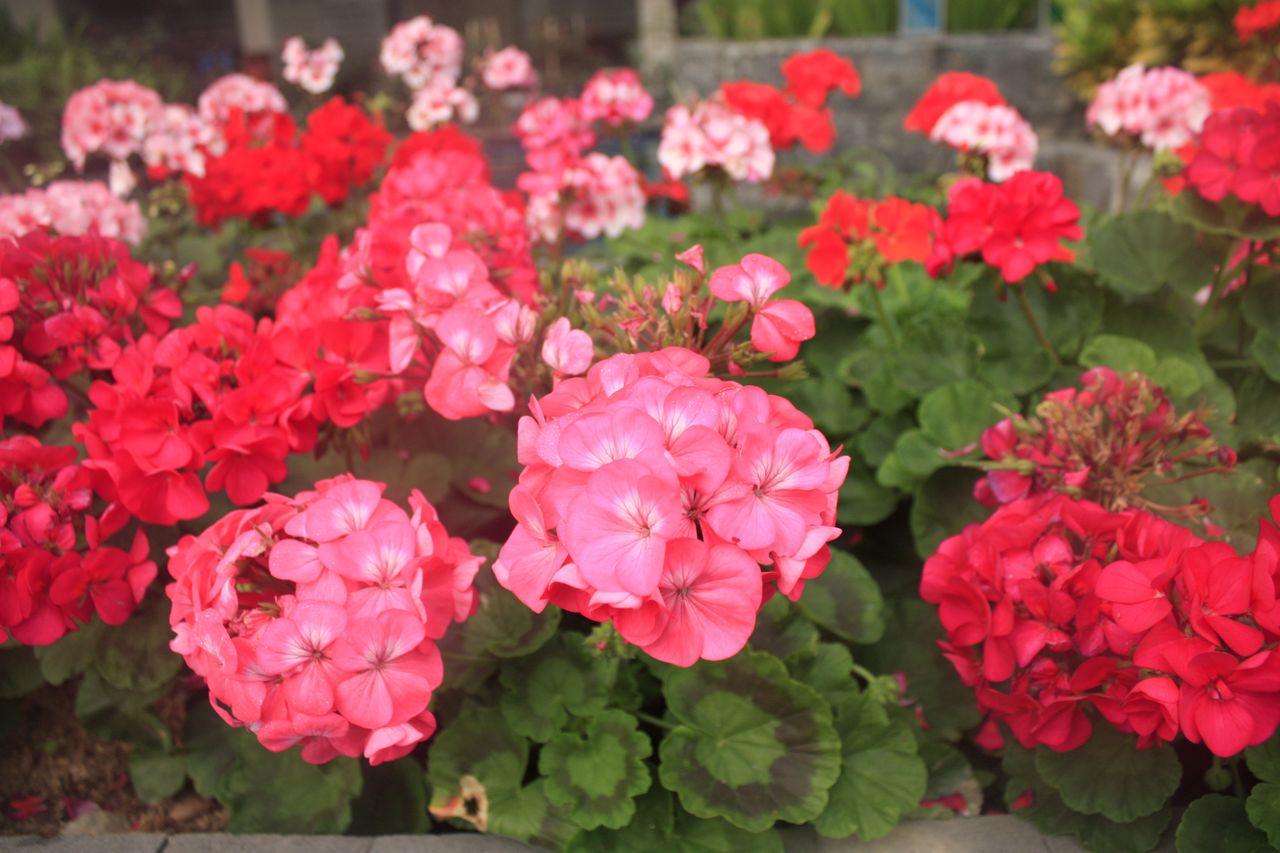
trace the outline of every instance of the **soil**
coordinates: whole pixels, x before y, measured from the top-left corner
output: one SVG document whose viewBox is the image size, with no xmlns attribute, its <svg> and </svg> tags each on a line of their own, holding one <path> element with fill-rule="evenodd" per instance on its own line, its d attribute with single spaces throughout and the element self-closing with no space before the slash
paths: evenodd
<svg viewBox="0 0 1280 853">
<path fill-rule="evenodd" d="M 222 832 L 227 821 L 227 812 L 214 801 L 206 800 L 187 787 L 174 796 L 156 803 L 144 803 L 135 793 L 128 777 L 129 744 L 102 740 L 83 728 L 74 712 L 75 684 L 46 686 L 25 698 L 17 731 L 0 741 L 0 835 L 31 834 L 48 836 L 119 831 L 162 832 Z M 157 713 L 172 730 L 180 731 L 185 713 L 185 694 L 176 692 L 158 702 Z M 27 798 L 39 798 L 25 815 L 23 809 Z"/>
</svg>

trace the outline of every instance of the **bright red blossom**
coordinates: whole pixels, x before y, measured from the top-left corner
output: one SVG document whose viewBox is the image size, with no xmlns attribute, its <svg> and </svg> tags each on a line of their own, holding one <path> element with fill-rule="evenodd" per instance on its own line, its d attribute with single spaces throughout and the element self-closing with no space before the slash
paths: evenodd
<svg viewBox="0 0 1280 853">
<path fill-rule="evenodd" d="M 905 117 L 903 125 L 906 130 L 930 135 L 939 119 L 955 105 L 964 102 L 975 102 L 995 106 L 1002 106 L 1007 104 L 994 82 L 986 78 L 966 72 L 945 72 L 937 77 Z"/>
<path fill-rule="evenodd" d="M 878 200 L 861 200 L 848 193 L 838 189 L 828 200 L 817 224 L 804 229 L 799 236 L 798 245 L 811 247 L 806 260 L 810 270 L 821 284 L 838 287 L 849 281 L 871 280 L 883 287 L 884 265 L 910 261 L 924 262 L 928 256 L 932 240 L 932 212 L 930 208 L 895 197 Z"/>
</svg>

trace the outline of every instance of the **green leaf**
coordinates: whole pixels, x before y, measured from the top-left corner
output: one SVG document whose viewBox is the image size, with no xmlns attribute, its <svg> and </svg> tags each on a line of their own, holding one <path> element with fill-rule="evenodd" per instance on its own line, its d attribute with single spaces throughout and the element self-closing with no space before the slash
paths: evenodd
<svg viewBox="0 0 1280 853">
<path fill-rule="evenodd" d="M 1053 373 L 1053 364 L 1023 319 L 1018 317 L 1016 307 L 997 300 L 989 287 L 981 286 L 976 289 L 966 323 L 971 332 L 977 335 L 983 346 L 982 356 L 979 363 L 978 376 L 992 387 L 1005 389 L 1014 393 L 1027 393 L 1047 382 Z"/>
<path fill-rule="evenodd" d="M 19 646 L 0 650 L 0 699 L 9 699 L 22 697 L 43 685 L 45 681 L 39 661 L 30 647 Z"/>
<path fill-rule="evenodd" d="M 1248 355 L 1256 360 L 1259 365 L 1269 378 L 1275 381 L 1280 381 L 1280 332 L 1258 331 L 1248 346 Z"/>
<path fill-rule="evenodd" d="M 917 415 L 924 435 L 931 441 L 947 450 L 959 450 L 977 442 L 985 429 L 1000 420 L 1004 416 L 997 408 L 998 403 L 1010 408 L 1016 403 L 1012 399 L 998 395 L 993 389 L 981 382 L 969 380 L 938 388 L 926 395 L 921 402 Z"/>
<path fill-rule="evenodd" d="M 874 419 L 856 439 L 857 448 L 869 466 L 879 466 L 892 451 L 900 435 L 916 425 L 910 416 L 905 414 L 895 415 L 883 415 Z"/>
<path fill-rule="evenodd" d="M 66 634 L 51 645 L 36 648 L 35 654 L 40 664 L 44 679 L 54 685 L 61 685 L 71 678 L 84 672 L 93 661 L 102 633 L 109 629 L 94 616 L 93 620 L 74 632 Z"/>
<path fill-rule="evenodd" d="M 1246 805 L 1247 814 L 1250 821 L 1255 827 L 1264 831 L 1274 848 L 1280 848 L 1280 782 L 1262 782 L 1255 785 L 1248 798 Z"/>
<path fill-rule="evenodd" d="M 848 647 L 840 643 L 822 642 L 813 655 L 804 655 L 788 664 L 789 671 L 794 679 L 809 686 L 833 706 L 848 693 L 857 691 L 857 684 L 852 675 L 853 657 Z"/>
<path fill-rule="evenodd" d="M 465 622 L 453 625 L 438 643 L 449 677 L 444 684 L 446 688 L 475 689 L 492 674 L 502 659 L 520 657 L 535 652 L 554 636 L 562 615 L 559 609 L 550 604 L 541 614 L 533 612 L 511 593 L 497 583 L 491 571 L 485 568 L 476 575 L 477 610 Z"/>
<path fill-rule="evenodd" d="M 968 524 L 986 519 L 990 511 L 973 499 L 973 488 L 980 474 L 974 471 L 957 468 L 944 468 L 934 473 L 917 491 L 911 507 L 910 524 L 917 552 L 922 559 L 931 556 L 943 540 L 959 532 Z"/>
<path fill-rule="evenodd" d="M 848 552 L 832 548 L 830 562 L 819 577 L 806 581 L 803 597 L 796 603 L 801 613 L 818 625 L 849 642 L 868 644 L 877 642 L 884 633 L 883 600 L 879 587 L 864 566 Z"/>
<path fill-rule="evenodd" d="M 621 829 L 630 822 L 636 811 L 634 798 L 648 790 L 652 781 L 645 759 L 653 752 L 649 738 L 639 730 L 636 718 L 624 711 L 610 710 L 593 717 L 583 733 L 564 732 L 552 738 L 542 749 L 539 759 L 539 771 L 545 778 L 545 791 L 550 802 L 562 808 L 576 825 L 587 830 L 603 827 Z"/>
<path fill-rule="evenodd" d="M 947 465 L 948 461 L 942 454 L 942 450 L 920 430 L 913 429 L 901 434 L 895 444 L 893 453 L 885 460 L 877 474 L 877 480 L 884 485 L 897 486 L 907 489 L 912 488 L 938 469 Z M 888 473 L 898 468 L 902 473 Z"/>
<path fill-rule="evenodd" d="M 819 429 L 829 436 L 845 436 L 853 434 L 864 427 L 870 418 L 870 413 L 866 405 L 856 405 L 847 386 L 833 377 L 809 378 L 800 382 L 782 383 L 779 392 L 783 393 L 799 408 L 811 417 Z"/>
<path fill-rule="evenodd" d="M 1255 268 L 1249 277 L 1248 285 L 1242 292 L 1242 308 L 1241 315 L 1250 326 L 1260 331 L 1280 333 L 1280 272 L 1274 268 Z"/>
<path fill-rule="evenodd" d="M 1275 734 L 1268 740 L 1260 744 L 1246 748 L 1244 753 L 1249 770 L 1260 779 L 1269 782 L 1280 783 L 1280 734 Z"/>
<path fill-rule="evenodd" d="M 540 743 L 546 743 L 563 728 L 571 715 L 589 718 L 605 709 L 612 680 L 610 666 L 603 658 L 590 654 L 581 634 L 565 633 L 543 647 L 533 656 L 512 661 L 503 666 L 500 678 L 504 691 L 501 702 L 501 709 L 512 731 Z"/>
<path fill-rule="evenodd" d="M 341 756 L 321 766 L 305 763 L 295 749 L 274 754 L 261 745 L 252 733 L 228 726 L 205 705 L 194 709 L 187 722 L 185 745 L 188 772 L 199 794 L 220 801 L 231 812 L 227 831 L 236 833 L 337 834 L 346 830 L 351 820 L 351 802 L 360 793 L 362 780 L 358 761 Z"/>
<path fill-rule="evenodd" d="M 1269 240 L 1280 236 L 1280 219 L 1269 216 L 1258 206 L 1246 203 L 1229 196 L 1218 202 L 1210 202 L 1194 191 L 1185 191 L 1176 196 L 1170 210 L 1174 218 L 1192 225 L 1202 231 L 1234 237 L 1247 237 L 1254 240 Z"/>
<path fill-rule="evenodd" d="M 691 668 L 671 672 L 663 686 L 669 712 L 680 723 L 665 736 L 660 748 L 661 784 L 678 794 L 685 809 L 699 817 L 722 817 L 739 828 L 755 832 L 766 830 L 779 820 L 800 824 L 816 818 L 827 804 L 827 793 L 840 771 L 840 742 L 832 723 L 831 709 L 814 690 L 791 679 L 779 660 L 759 652 L 745 652 L 726 662 L 702 662 Z"/>
<path fill-rule="evenodd" d="M 758 613 L 756 627 L 749 640 L 750 647 L 758 651 L 766 652 L 780 659 L 787 659 L 815 654 L 819 643 L 819 633 L 812 623 L 800 617 L 800 611 L 796 604 L 780 594 L 771 598 Z"/>
<path fill-rule="evenodd" d="M 1275 849 L 1268 842 L 1267 836 L 1249 822 L 1244 801 L 1238 798 L 1211 793 L 1196 800 L 1186 809 L 1176 834 L 1176 846 L 1178 853 L 1268 853 Z"/>
<path fill-rule="evenodd" d="M 1144 210 L 1109 218 L 1089 229 L 1088 238 L 1092 265 L 1112 289 L 1128 298 L 1153 294 L 1166 284 L 1189 296 L 1212 280 L 1216 267 L 1216 254 L 1203 247 L 1195 229 L 1188 225 L 1176 222 L 1163 212 Z"/>
<path fill-rule="evenodd" d="M 1121 372 L 1135 371 L 1145 374 L 1150 374 L 1157 364 L 1156 354 L 1152 348 L 1138 340 L 1110 334 L 1101 334 L 1090 339 L 1084 346 L 1079 359 L 1081 364 L 1087 367 L 1107 366 Z"/>
<path fill-rule="evenodd" d="M 1181 777 L 1181 765 L 1172 747 L 1136 748 L 1135 739 L 1108 726 L 1095 726 L 1092 736 L 1084 745 L 1067 752 L 1056 752 L 1043 747 L 1036 751 L 1035 765 L 1040 776 L 1060 794 L 1068 807 L 1086 814 L 1100 814 L 1113 821 L 1127 822 L 1159 811 L 1178 787 Z"/>
<path fill-rule="evenodd" d="M 1183 400 L 1201 389 L 1203 382 L 1201 374 L 1197 367 L 1185 359 L 1178 356 L 1168 356 L 1160 359 L 1149 375 L 1154 382 L 1161 387 L 1175 400 Z"/>
<path fill-rule="evenodd" d="M 619 830 L 603 829 L 577 834 L 567 846 L 567 853 L 596 853 L 601 850 L 613 853 L 646 853 L 675 847 L 673 835 L 675 818 L 671 793 L 660 786 L 654 785 L 644 794 L 635 800 L 635 814 L 629 823 Z"/>
<path fill-rule="evenodd" d="M 454 471 L 450 458 L 441 453 L 416 449 L 403 456 L 400 447 L 379 447 L 372 450 L 368 458 L 361 467 L 361 476 L 387 485 L 385 498 L 403 506 L 414 489 L 421 491 L 426 499 L 434 504 L 441 502 L 447 496 Z"/>
<path fill-rule="evenodd" d="M 1256 441 L 1273 442 L 1280 438 L 1280 386 L 1257 373 L 1252 373 L 1240 384 L 1237 419 L 1237 439 L 1241 445 Z"/>
<path fill-rule="evenodd" d="M 958 794 L 964 799 L 965 805 L 962 814 L 966 816 L 981 814 L 983 800 L 982 784 L 978 781 L 972 766 L 960 750 L 946 742 L 930 737 L 922 740 L 919 745 L 920 758 L 926 763 L 928 778 L 925 792 L 922 798 L 931 800 Z M 949 816 L 953 813 L 950 808 L 935 806 L 928 809 L 919 809 L 914 814 L 928 816 L 929 811 L 936 809 L 942 812 L 942 816 Z"/>
<path fill-rule="evenodd" d="M 363 768 L 364 781 L 361 795 L 352 803 L 353 818 L 347 833 L 364 836 L 418 834 L 429 832 L 431 824 L 428 809 L 428 798 L 421 764 L 410 756 L 400 759 Z"/>
<path fill-rule="evenodd" d="M 182 657 L 168 649 L 172 631 L 168 623 L 168 599 L 153 592 L 124 626 L 104 628 L 98 640 L 95 652 L 95 666 L 105 681 L 115 688 L 142 693 L 160 690 L 172 680 L 183 667 Z"/>
<path fill-rule="evenodd" d="M 891 831 L 901 818 L 915 809 L 926 790 L 928 771 L 918 754 L 915 738 L 906 723 L 890 721 L 884 709 L 867 692 L 845 698 L 836 709 L 836 725 L 842 744 L 842 766 L 839 778 L 831 790 L 827 809 L 813 822 L 819 834 L 829 838 L 844 838 L 854 834 L 868 840 L 881 837 Z"/>
<path fill-rule="evenodd" d="M 135 792 L 145 802 L 154 803 L 176 794 L 185 784 L 188 775 L 185 756 L 171 754 L 159 749 L 142 747 L 131 750 L 129 757 L 129 776 Z"/>
<path fill-rule="evenodd" d="M 897 490 L 880 485 L 875 479 L 874 472 L 857 456 L 851 453 L 851 463 L 848 475 L 840 489 L 837 507 L 837 521 L 842 526 L 865 526 L 877 523 L 891 515 L 899 500 L 900 494 Z"/>
<path fill-rule="evenodd" d="M 776 830 L 750 831 L 736 826 L 726 820 L 717 818 L 702 819 L 681 811 L 676 815 L 676 827 L 668 849 L 691 853 L 742 853 L 747 850 L 753 853 L 783 853 L 784 845 Z"/>
<path fill-rule="evenodd" d="M 970 378 L 976 371 L 980 346 L 978 339 L 966 331 L 965 327 L 953 318 L 943 316 L 923 319 L 906 330 L 891 364 L 893 378 L 907 391 L 918 397 L 940 386 Z"/>
</svg>

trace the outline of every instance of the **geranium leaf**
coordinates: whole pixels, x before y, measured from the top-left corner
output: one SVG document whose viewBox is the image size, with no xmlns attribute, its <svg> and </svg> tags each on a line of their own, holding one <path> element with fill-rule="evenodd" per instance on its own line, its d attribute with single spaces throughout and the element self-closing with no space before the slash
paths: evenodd
<svg viewBox="0 0 1280 853">
<path fill-rule="evenodd" d="M 898 490 L 883 486 L 876 481 L 873 469 L 866 465 L 856 453 L 851 453 L 851 464 L 848 476 L 840 489 L 837 510 L 837 520 L 840 525 L 863 526 L 874 524 L 887 518 L 896 507 L 901 496 Z"/>
<path fill-rule="evenodd" d="M 802 614 L 818 625 L 849 642 L 868 644 L 877 642 L 884 633 L 883 598 L 878 584 L 857 558 L 845 551 L 833 547 L 830 562 L 819 577 L 806 581 L 803 597 L 796 603 Z"/>
<path fill-rule="evenodd" d="M 1088 237 L 1092 266 L 1112 289 L 1127 298 L 1151 294 L 1168 285 L 1185 294 L 1192 294 L 1213 278 L 1216 254 L 1205 249 L 1194 228 L 1174 221 L 1166 214 L 1151 209 L 1110 217 L 1089 230 Z"/>
<path fill-rule="evenodd" d="M 1176 834 L 1177 853 L 1267 853 L 1276 849 L 1268 843 L 1266 834 L 1251 824 L 1247 815 L 1245 802 L 1238 798 L 1211 793 L 1196 800 L 1186 809 Z"/>
<path fill-rule="evenodd" d="M 1273 847 L 1280 848 L 1280 782 L 1262 782 L 1254 786 L 1246 802 L 1247 815 L 1251 823 L 1257 828 L 1265 832 Z"/>
<path fill-rule="evenodd" d="M 1260 744 L 1247 748 L 1244 753 L 1249 770 L 1264 781 L 1280 783 L 1280 734 L 1275 734 L 1268 740 Z"/>
<path fill-rule="evenodd" d="M 129 754 L 129 778 L 139 798 L 148 803 L 155 803 L 178 792 L 185 784 L 187 777 L 187 768 L 185 756 L 170 754 L 162 749 L 143 747 L 135 747 Z"/>
<path fill-rule="evenodd" d="M 1171 746 L 1137 750 L 1135 739 L 1110 727 L 1099 725 L 1085 744 L 1068 752 L 1057 752 L 1041 747 L 1036 752 L 1035 765 L 1040 776 L 1060 794 L 1068 807 L 1085 814 L 1100 814 L 1111 820 L 1124 823 L 1159 811 L 1177 788 L 1181 778 L 1181 764 Z"/>
<path fill-rule="evenodd" d="M 788 668 L 794 678 L 817 691 L 829 704 L 834 705 L 850 692 L 856 692 L 857 687 L 852 675 L 853 657 L 848 647 L 840 643 L 822 642 L 813 655 L 805 655 L 788 664 Z"/>
<path fill-rule="evenodd" d="M 510 730 L 499 710 L 465 703 L 460 709 L 456 718 L 439 730 L 431 739 L 426 769 L 426 775 L 432 792 L 431 809 L 436 812 L 463 797 L 463 777 L 471 777 L 482 786 L 490 800 L 502 794 L 512 794 L 521 784 L 527 767 L 529 747 L 528 740 Z"/>
<path fill-rule="evenodd" d="M 669 711 L 680 723 L 665 737 L 660 747 L 662 784 L 679 795 L 683 807 L 698 817 L 722 817 L 736 826 L 755 833 L 767 829 L 779 820 L 802 823 L 817 817 L 826 805 L 828 791 L 840 772 L 840 742 L 832 723 L 830 708 L 815 691 L 789 678 L 780 660 L 759 652 L 745 652 L 726 662 L 705 663 L 670 673 L 663 685 Z"/>
<path fill-rule="evenodd" d="M 1171 209 L 1172 215 L 1180 221 L 1187 222 L 1202 231 L 1236 237 L 1246 237 L 1256 240 L 1267 240 L 1280 236 L 1280 223 L 1258 206 L 1242 202 L 1229 196 L 1217 202 L 1209 202 L 1193 190 L 1177 194 Z"/>
<path fill-rule="evenodd" d="M 996 404 L 1012 407 L 1015 403 L 1010 397 L 997 394 L 990 386 L 978 381 L 967 380 L 937 388 L 923 398 L 917 413 L 923 435 L 937 446 L 953 451 L 964 448 L 977 442 L 985 429 L 1003 418 Z"/>
<path fill-rule="evenodd" d="M 749 640 L 751 649 L 768 653 L 780 659 L 815 654 L 819 643 L 819 633 L 812 623 L 800 617 L 800 611 L 794 603 L 782 596 L 774 596 L 760 610 L 757 617 L 757 625 Z"/>
<path fill-rule="evenodd" d="M 911 506 L 910 524 L 917 552 L 923 559 L 929 557 L 944 539 L 959 532 L 968 524 L 985 518 L 990 512 L 972 497 L 974 484 L 980 475 L 976 472 L 959 468 L 944 468 L 934 473 L 916 492 Z"/>
<path fill-rule="evenodd" d="M 535 655 L 510 662 L 502 668 L 501 681 L 504 691 L 500 706 L 509 727 L 515 732 L 543 744 L 560 732 L 570 715 L 589 718 L 603 710 L 607 703 L 612 680 L 610 667 L 606 661 L 589 653 L 581 635 L 566 633 L 541 648 Z"/>
<path fill-rule="evenodd" d="M 35 654 L 40 663 L 42 673 L 45 680 L 52 684 L 58 685 L 83 672 L 93 661 L 102 633 L 109 629 L 95 616 L 90 622 L 84 625 L 77 631 L 64 635 L 51 645 L 39 647 L 35 650 Z"/>
<path fill-rule="evenodd" d="M 546 780 L 545 789 L 549 800 L 555 805 L 560 806 L 575 824 L 587 830 L 603 827 L 619 829 L 627 825 L 635 813 L 634 797 L 647 791 L 652 781 L 645 759 L 653 752 L 649 738 L 639 730 L 636 718 L 623 711 L 610 710 L 591 718 L 584 733 L 564 732 L 555 736 L 543 747 L 539 759 L 539 770 Z"/>
<path fill-rule="evenodd" d="M 914 810 L 925 793 L 928 773 L 925 764 L 918 754 L 915 738 L 906 724 L 890 720 L 884 709 L 867 692 L 845 698 L 836 708 L 836 725 L 842 743 L 842 764 L 840 776 L 832 788 L 826 810 L 813 822 L 819 834 L 831 838 L 844 838 L 854 834 L 869 840 L 886 835 L 903 816 Z"/>
<path fill-rule="evenodd" d="M 1121 372 L 1133 371 L 1148 374 L 1157 366 L 1156 352 L 1145 343 L 1134 339 L 1112 334 L 1102 334 L 1093 337 L 1085 345 L 1080 355 L 1080 364 L 1089 367 L 1107 366 Z"/>
<path fill-rule="evenodd" d="M 567 853 L 594 853 L 607 850 L 613 853 L 650 853 L 670 845 L 675 822 L 672 794 L 660 785 L 652 785 L 648 791 L 634 800 L 635 812 L 630 822 L 618 830 L 603 828 L 579 834 L 568 844 Z"/>
<path fill-rule="evenodd" d="M 45 681 L 40 663 L 37 659 L 31 647 L 20 646 L 0 650 L 0 699 L 10 699 L 22 697 L 43 685 Z"/>
<path fill-rule="evenodd" d="M 348 832 L 353 835 L 394 835 L 427 833 L 430 829 L 427 792 L 421 764 L 417 759 L 407 757 L 364 768 L 364 782 L 361 796 L 352 804 L 353 818 Z"/>
</svg>

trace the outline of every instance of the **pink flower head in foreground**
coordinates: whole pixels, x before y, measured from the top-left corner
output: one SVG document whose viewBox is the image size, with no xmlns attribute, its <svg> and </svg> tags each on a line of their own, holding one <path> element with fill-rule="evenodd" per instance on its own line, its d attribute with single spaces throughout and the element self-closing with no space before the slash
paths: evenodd
<svg viewBox="0 0 1280 853">
<path fill-rule="evenodd" d="M 653 353 L 616 355 L 591 367 L 585 378 L 565 379 L 553 393 L 533 403 L 534 414 L 520 421 L 519 448 L 524 470 L 509 502 L 518 524 L 493 567 L 499 582 L 537 612 L 550 602 L 598 621 L 611 621 L 625 638 L 660 659 L 686 667 L 699 659 L 725 659 L 741 649 L 751 633 L 766 583 L 797 599 L 806 579 L 819 575 L 830 557 L 826 544 L 840 534 L 834 523 L 837 492 L 847 473 L 849 458 L 836 456 L 809 419 L 785 401 L 755 388 L 707 377 L 708 361 L 687 349 L 671 348 Z"/>
<path fill-rule="evenodd" d="M 301 37 L 294 36 L 286 40 L 282 53 L 284 79 L 312 94 L 321 94 L 331 88 L 345 54 L 340 44 L 334 38 L 328 38 L 316 49 L 309 51 Z"/>
<path fill-rule="evenodd" d="M 532 88 L 537 85 L 538 77 L 528 53 L 514 46 L 509 46 L 498 51 L 487 54 L 483 61 L 481 76 L 485 86 L 493 90 L 522 89 Z"/>
<path fill-rule="evenodd" d="M 1199 133 L 1212 108 L 1209 91 L 1197 81 L 1194 75 L 1174 67 L 1146 69 L 1141 63 L 1124 68 L 1114 79 L 1102 83 L 1088 109 L 1086 119 L 1089 127 L 1098 129 L 1111 138 L 1121 134 L 1138 139 L 1145 146 L 1154 150 L 1174 150 L 1193 141 Z"/>
<path fill-rule="evenodd" d="M 409 500 L 412 515 L 381 497 L 383 486 L 347 476 L 325 481 L 292 499 L 270 494 L 264 506 L 231 512 L 197 537 L 187 536 L 169 551 L 172 647 L 208 685 L 211 705 L 229 724 L 247 727 L 272 752 L 300 745 L 303 760 L 320 764 L 338 755 L 363 756 L 375 764 L 401 757 L 434 731 L 435 721 L 427 706 L 444 673 L 436 643 L 450 623 L 467 619 L 475 605 L 472 580 L 481 562 L 462 540 L 449 538 L 430 504 L 415 491 Z"/>
<path fill-rule="evenodd" d="M 653 99 L 642 84 L 636 71 L 628 68 L 600 69 L 586 84 L 581 97 L 583 115 L 589 121 L 601 121 L 610 126 L 619 126 L 626 122 L 639 123 L 648 118 L 653 108 Z"/>
</svg>

